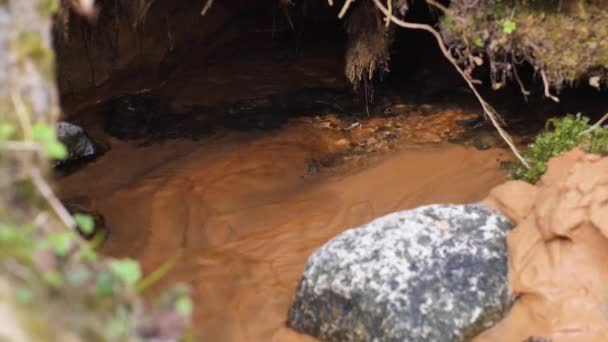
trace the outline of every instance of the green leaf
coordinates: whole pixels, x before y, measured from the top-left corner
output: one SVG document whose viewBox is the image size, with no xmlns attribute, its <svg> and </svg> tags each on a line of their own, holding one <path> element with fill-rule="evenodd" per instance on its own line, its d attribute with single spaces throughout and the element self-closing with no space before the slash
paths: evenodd
<svg viewBox="0 0 608 342">
<path fill-rule="evenodd" d="M 189 316 L 192 314 L 193 306 L 192 302 L 190 298 L 186 296 L 182 296 L 177 299 L 177 300 L 175 304 L 175 309 L 178 313 L 179 314 L 183 316 Z"/>
<path fill-rule="evenodd" d="M 138 262 L 134 260 L 130 259 L 125 259 L 121 260 L 117 260 L 110 263 L 110 268 L 115 275 L 125 283 L 129 285 L 134 285 L 141 278 L 142 274 L 140 266 Z"/>
<path fill-rule="evenodd" d="M 516 30 L 517 26 L 517 25 L 514 21 L 510 20 L 508 20 L 503 23 L 503 32 L 507 34 L 511 34 Z"/>
<path fill-rule="evenodd" d="M 55 141 L 56 139 L 55 133 L 52 128 L 48 125 L 44 123 L 40 122 L 38 122 L 33 125 L 31 130 L 33 138 L 38 141 L 45 142 Z"/>
<path fill-rule="evenodd" d="M 54 287 L 58 287 L 62 286 L 63 282 L 63 279 L 60 273 L 56 271 L 49 271 L 45 273 L 44 272 L 43 279 L 47 284 L 52 286 Z"/>
<path fill-rule="evenodd" d="M 480 37 L 476 37 L 474 40 L 474 44 L 479 48 L 485 47 L 484 46 L 483 42 Z"/>
<path fill-rule="evenodd" d="M 127 330 L 127 325 L 125 319 L 114 318 L 109 321 L 108 325 L 108 329 L 109 333 L 113 338 L 117 338 L 123 336 Z"/>
<path fill-rule="evenodd" d="M 108 297 L 114 294 L 114 279 L 110 273 L 106 271 L 102 271 L 102 272 L 98 274 L 96 281 L 96 290 L 98 295 L 104 297 Z"/>
<path fill-rule="evenodd" d="M 14 241 L 17 236 L 17 232 L 15 228 L 7 225 L 2 225 L 4 226 L 0 226 L 0 241 L 7 242 Z"/>
<path fill-rule="evenodd" d="M 81 252 L 81 260 L 85 262 L 93 262 L 98 260 L 98 256 L 95 250 L 91 248 L 86 248 L 85 250 Z"/>
<path fill-rule="evenodd" d="M 89 234 L 93 233 L 95 227 L 94 226 L 94 220 L 92 216 L 87 214 L 77 213 L 74 215 L 74 219 L 79 227 L 85 234 Z"/>
<path fill-rule="evenodd" d="M 65 159 L 68 155 L 68 151 L 66 146 L 62 143 L 59 141 L 56 140 L 52 141 L 44 142 L 43 148 L 46 155 L 50 158 L 54 159 L 61 160 Z"/>
<path fill-rule="evenodd" d="M 31 291 L 29 289 L 25 288 L 19 288 L 16 293 L 16 298 L 18 302 L 25 305 L 25 304 L 29 304 L 32 300 L 33 295 Z"/>
<path fill-rule="evenodd" d="M 52 233 L 48 236 L 54 251 L 60 256 L 66 256 L 72 246 L 75 236 L 71 231 L 64 232 Z"/>
<path fill-rule="evenodd" d="M 16 131 L 16 127 L 13 124 L 9 123 L 0 123 L 0 140 L 6 140 L 12 138 Z"/>
</svg>

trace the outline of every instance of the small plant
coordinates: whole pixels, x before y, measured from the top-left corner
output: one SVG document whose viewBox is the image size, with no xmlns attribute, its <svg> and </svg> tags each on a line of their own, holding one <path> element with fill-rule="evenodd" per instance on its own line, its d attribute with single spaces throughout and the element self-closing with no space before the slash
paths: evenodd
<svg viewBox="0 0 608 342">
<path fill-rule="evenodd" d="M 530 165 L 529 169 L 520 163 L 513 164 L 509 178 L 523 180 L 535 184 L 546 171 L 548 160 L 575 147 L 579 147 L 590 153 L 605 155 L 608 154 L 608 131 L 602 127 L 591 127 L 589 124 L 589 119 L 578 114 L 576 116 L 570 115 L 560 118 L 555 118 L 548 120 L 546 130 L 537 136 L 534 143 L 524 152 L 524 156 Z"/>
<path fill-rule="evenodd" d="M 506 20 L 503 24 L 503 32 L 509 35 L 513 33 L 516 30 L 517 26 L 515 22 L 511 20 Z"/>
</svg>

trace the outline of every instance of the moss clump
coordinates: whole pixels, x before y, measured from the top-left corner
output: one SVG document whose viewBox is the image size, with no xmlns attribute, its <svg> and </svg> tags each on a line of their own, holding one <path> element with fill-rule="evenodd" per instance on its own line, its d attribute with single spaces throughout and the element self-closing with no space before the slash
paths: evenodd
<svg viewBox="0 0 608 342">
<path fill-rule="evenodd" d="M 528 1 L 480 0 L 477 6 L 470 6 L 468 2 L 463 0 L 453 0 L 450 5 L 449 19 L 441 21 L 441 30 L 445 40 L 461 57 L 460 63 L 474 69 L 474 56 L 487 55 L 492 75 L 493 87 L 498 88 L 516 77 L 517 67 L 523 63 L 529 63 L 537 70 L 543 72 L 547 83 L 558 89 L 564 85 L 592 76 L 599 76 L 605 83 L 608 69 L 608 8 L 598 1 L 570 1 L 560 7 L 556 1 L 545 0 Z"/>
<path fill-rule="evenodd" d="M 510 176 L 511 179 L 517 179 L 526 181 L 532 183 L 536 183 L 545 172 L 547 168 L 546 163 L 552 158 L 562 153 L 570 150 L 576 147 L 580 147 L 590 153 L 605 155 L 608 154 L 608 130 L 604 127 L 597 127 L 591 128 L 588 118 L 578 115 L 568 115 L 562 118 L 556 118 L 550 119 L 547 123 L 547 129 L 536 137 L 535 141 L 524 154 L 530 165 L 530 170 L 520 163 L 513 164 Z"/>
</svg>

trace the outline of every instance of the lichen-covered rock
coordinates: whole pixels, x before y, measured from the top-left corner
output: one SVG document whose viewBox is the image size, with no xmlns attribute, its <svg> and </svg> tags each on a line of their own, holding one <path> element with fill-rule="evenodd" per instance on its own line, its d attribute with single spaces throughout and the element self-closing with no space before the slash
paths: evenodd
<svg viewBox="0 0 608 342">
<path fill-rule="evenodd" d="M 373 221 L 364 226 L 346 231 L 316 251 L 309 259 L 289 314 L 288 326 L 326 341 L 464 341 L 499 321 L 512 303 L 513 298 L 509 290 L 507 276 L 507 253 L 505 236 L 512 225 L 505 217 L 480 205 L 432 205 L 388 215 Z"/>
</svg>

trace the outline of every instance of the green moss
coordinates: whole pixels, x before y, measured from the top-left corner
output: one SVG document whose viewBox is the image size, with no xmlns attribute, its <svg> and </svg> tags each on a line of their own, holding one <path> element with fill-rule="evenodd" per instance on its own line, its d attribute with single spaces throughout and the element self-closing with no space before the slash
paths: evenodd
<svg viewBox="0 0 608 342">
<path fill-rule="evenodd" d="M 604 128 L 598 127 L 590 131 L 589 119 L 578 115 L 568 115 L 562 118 L 558 118 L 550 119 L 547 124 L 547 129 L 536 137 L 535 141 L 524 154 L 524 156 L 530 165 L 530 170 L 520 163 L 512 164 L 510 178 L 522 180 L 535 184 L 546 171 L 547 167 L 547 163 L 550 159 L 576 147 L 580 147 L 591 153 L 604 155 L 608 154 L 608 131 Z"/>
<path fill-rule="evenodd" d="M 559 89 L 563 84 L 574 82 L 585 77 L 591 72 L 601 71 L 605 76 L 608 69 L 608 8 L 599 6 L 583 1 L 574 1 L 565 9 L 558 11 L 554 1 L 544 0 L 513 1 L 483 0 L 474 8 L 467 6 L 465 0 L 453 0 L 450 6 L 451 15 L 460 19 L 452 23 L 442 21 L 441 30 L 455 48 L 459 48 L 462 54 L 477 54 L 484 51 L 495 63 L 495 75 L 503 75 L 507 78 L 514 79 L 513 68 L 508 61 L 515 55 L 519 61 L 523 57 L 538 70 L 543 70 L 550 84 Z"/>
</svg>

